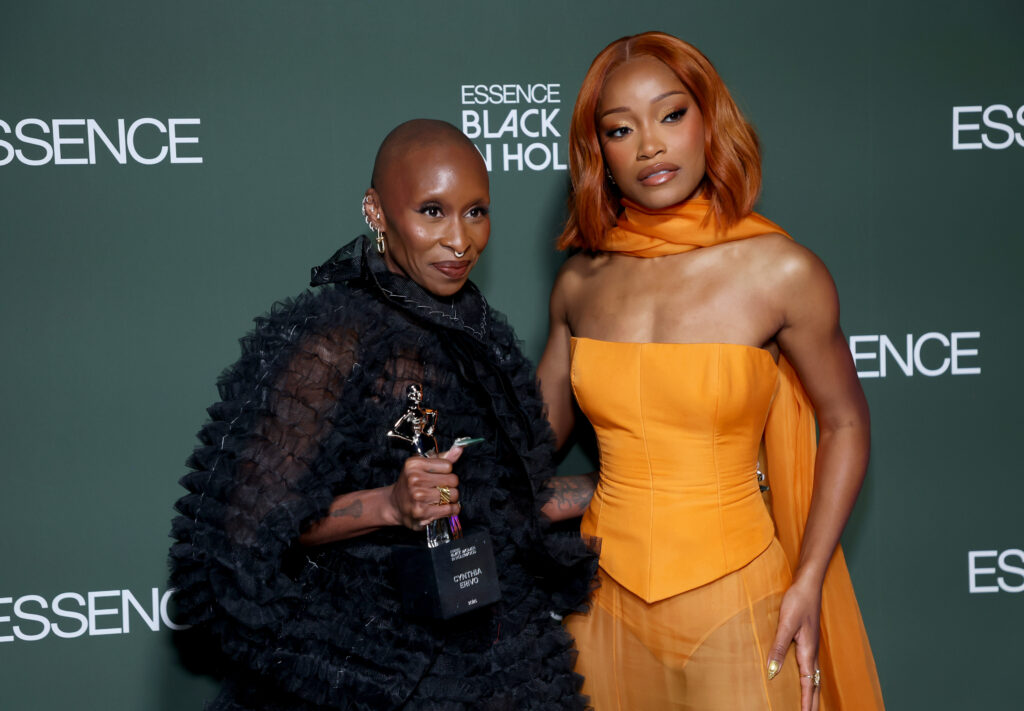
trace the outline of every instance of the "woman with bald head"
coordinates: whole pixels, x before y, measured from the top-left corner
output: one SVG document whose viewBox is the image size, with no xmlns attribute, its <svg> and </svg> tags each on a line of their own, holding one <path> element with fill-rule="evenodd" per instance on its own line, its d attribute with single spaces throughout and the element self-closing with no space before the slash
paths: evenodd
<svg viewBox="0 0 1024 711">
<path fill-rule="evenodd" d="M 171 554 L 172 580 L 183 619 L 201 629 L 225 652 L 226 682 L 210 709 L 581 709 L 580 678 L 572 673 L 571 642 L 557 620 L 583 603 L 595 563 L 578 540 L 547 532 L 539 514 L 550 502 L 553 444 L 530 365 L 519 351 L 512 331 L 467 278 L 490 239 L 489 192 L 487 171 L 476 149 L 456 128 L 444 122 L 417 120 L 400 125 L 383 141 L 363 203 L 363 215 L 376 237 L 359 237 L 312 271 L 315 290 L 275 306 L 242 341 L 242 357 L 220 377 L 221 401 L 213 406 L 182 483 L 190 492 L 179 501 Z M 424 545 L 424 527 L 454 515 L 474 530 L 488 532 L 497 564 L 501 601 L 445 621 L 407 615 L 401 605 L 403 580 L 390 555 L 397 545 Z M 466 450 L 451 444 L 458 435 L 480 437 L 484 442 Z M 414 385 L 419 407 L 409 399 Z"/>
</svg>

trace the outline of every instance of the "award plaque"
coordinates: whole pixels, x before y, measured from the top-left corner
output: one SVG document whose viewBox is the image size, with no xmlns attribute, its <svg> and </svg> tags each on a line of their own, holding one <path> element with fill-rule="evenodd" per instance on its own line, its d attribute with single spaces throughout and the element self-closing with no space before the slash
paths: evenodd
<svg viewBox="0 0 1024 711">
<path fill-rule="evenodd" d="M 403 606 L 407 614 L 438 619 L 447 619 L 495 602 L 501 597 L 491 540 L 486 532 L 464 534 L 458 514 L 430 522 L 426 527 L 426 540 L 424 546 L 396 546 L 391 554 L 399 575 L 398 586 L 402 592 Z M 428 457 L 436 456 L 437 446 L 434 434 L 439 413 L 423 406 L 422 387 L 414 383 L 407 390 L 407 410 L 388 433 L 389 437 L 406 442 L 419 456 Z M 448 489 L 442 486 L 439 490 L 439 505 L 448 503 Z"/>
</svg>

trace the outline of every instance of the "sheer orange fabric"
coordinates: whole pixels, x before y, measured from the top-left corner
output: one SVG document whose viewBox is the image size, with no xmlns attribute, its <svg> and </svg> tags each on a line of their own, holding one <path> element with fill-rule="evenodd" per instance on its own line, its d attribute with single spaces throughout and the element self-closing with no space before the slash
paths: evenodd
<svg viewBox="0 0 1024 711">
<path fill-rule="evenodd" d="M 584 676 L 583 692 L 598 711 L 794 711 L 800 707 L 799 672 L 792 647 L 779 674 L 769 682 L 766 669 L 782 596 L 790 582 L 789 568 L 778 540 L 773 540 L 768 549 L 742 568 L 699 588 L 648 604 L 599 568 L 599 584 L 587 615 L 571 615 L 565 623 L 581 652 L 575 670 Z"/>
<path fill-rule="evenodd" d="M 596 429 L 602 474 L 580 528 L 585 537 L 601 539 L 601 580 L 587 615 L 571 617 L 567 624 L 581 651 L 576 670 L 585 676 L 584 690 L 598 711 L 630 711 L 634 709 L 742 709 L 750 711 L 797 708 L 800 695 L 798 671 L 784 664 L 785 674 L 768 681 L 766 667 L 783 594 L 791 582 L 791 572 L 755 478 L 763 429 L 779 380 L 778 367 L 766 350 L 735 344 L 623 343 L 574 337 L 571 350 L 571 381 L 581 408 Z"/>
<path fill-rule="evenodd" d="M 794 369 L 783 356 L 778 363 L 778 390 L 765 419 L 764 436 L 769 480 L 772 491 L 772 511 L 778 540 L 791 569 L 796 566 L 812 493 L 816 442 L 814 411 Z M 841 548 L 837 547 L 824 579 L 821 621 L 820 665 L 822 672 L 822 710 L 861 709 L 884 709 L 877 672 Z M 694 199 L 661 211 L 648 210 L 626 200 L 617 226 L 606 233 L 600 249 L 643 257 L 661 256 L 769 233 L 786 234 L 779 226 L 753 213 L 727 229 L 720 229 L 708 211 L 708 200 Z M 606 654 L 587 642 L 589 633 L 581 627 L 584 618 L 570 620 L 570 630 L 580 633 L 581 665 L 586 663 L 583 658 L 596 652 L 600 657 Z M 597 592 L 596 603 L 585 624 L 592 624 L 610 608 L 602 600 L 605 594 Z M 620 378 L 605 379 L 593 397 L 618 390 Z M 596 496 L 598 528 L 607 517 L 607 500 Z M 763 590 L 752 592 L 752 598 L 764 593 L 759 601 L 775 599 L 771 584 Z M 645 597 L 635 596 L 646 606 L 661 593 L 647 588 Z M 605 548 L 614 545 L 606 533 L 602 545 L 602 568 L 606 559 Z M 602 443 L 602 477 L 607 446 Z M 635 561 L 649 566 L 649 557 Z M 574 386 L 579 394 L 574 363 Z M 641 705 L 620 708 L 654 708 Z M 678 366 L 677 373 L 686 373 L 686 369 Z M 705 587 L 717 585 L 719 579 Z M 613 673 L 606 668 L 601 674 Z"/>
<path fill-rule="evenodd" d="M 724 242 L 772 233 L 787 234 L 780 226 L 753 212 L 725 230 L 719 229 L 710 211 L 711 203 L 708 199 L 692 198 L 681 204 L 661 210 L 650 210 L 627 199 L 622 200 L 624 210 L 615 227 L 608 230 L 599 245 L 599 250 L 641 257 L 654 257 L 680 253 Z"/>
<path fill-rule="evenodd" d="M 813 409 L 793 367 L 783 357 L 780 361 L 780 391 L 769 415 L 765 431 L 765 446 L 768 459 L 767 467 L 772 496 L 772 512 L 780 542 L 792 567 L 796 566 L 811 499 L 816 448 L 816 433 Z M 823 582 L 819 657 L 823 680 L 821 689 L 822 711 L 849 709 L 883 709 L 884 705 L 875 664 L 841 546 L 833 554 Z"/>
</svg>

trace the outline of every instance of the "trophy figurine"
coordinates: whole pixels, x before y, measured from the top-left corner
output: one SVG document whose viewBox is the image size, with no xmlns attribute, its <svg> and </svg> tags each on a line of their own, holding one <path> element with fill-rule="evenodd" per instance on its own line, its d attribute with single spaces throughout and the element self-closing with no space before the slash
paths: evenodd
<svg viewBox="0 0 1024 711">
<path fill-rule="evenodd" d="M 471 533 L 464 538 L 459 516 L 452 516 L 429 522 L 425 528 L 427 547 L 396 545 L 391 553 L 402 576 L 399 582 L 405 611 L 413 615 L 447 619 L 495 602 L 501 598 L 491 540 L 485 531 Z M 407 443 L 420 457 L 435 457 L 438 449 L 435 433 L 439 412 L 423 406 L 423 387 L 417 383 L 408 386 L 406 410 L 387 433 L 388 437 Z M 455 440 L 452 446 L 466 446 L 484 441 L 482 439 L 461 437 Z M 448 504 L 450 493 L 446 487 L 439 487 L 439 504 Z"/>
<path fill-rule="evenodd" d="M 420 457 L 436 457 L 437 443 L 434 434 L 437 421 L 437 411 L 422 407 L 422 386 L 414 383 L 407 388 L 407 410 L 395 423 L 386 435 L 409 443 Z M 458 516 L 454 515 L 447 518 L 432 521 L 426 525 L 427 546 L 433 548 L 461 537 L 462 531 Z M 441 487 L 439 491 L 439 504 L 449 504 L 449 493 L 447 487 Z"/>
</svg>

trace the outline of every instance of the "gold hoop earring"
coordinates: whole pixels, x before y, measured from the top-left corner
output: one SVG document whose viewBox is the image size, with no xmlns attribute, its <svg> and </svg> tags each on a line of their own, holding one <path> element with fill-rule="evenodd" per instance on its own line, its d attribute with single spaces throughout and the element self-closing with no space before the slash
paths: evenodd
<svg viewBox="0 0 1024 711">
<path fill-rule="evenodd" d="M 385 241 L 386 233 L 382 231 L 377 233 L 376 240 L 376 249 L 379 255 L 384 255 L 386 251 L 386 245 Z"/>
</svg>

